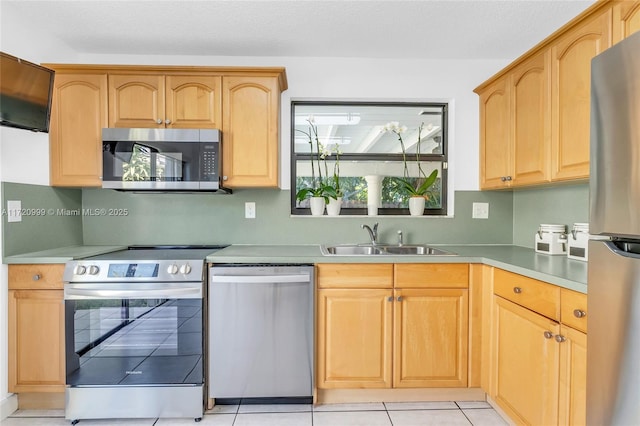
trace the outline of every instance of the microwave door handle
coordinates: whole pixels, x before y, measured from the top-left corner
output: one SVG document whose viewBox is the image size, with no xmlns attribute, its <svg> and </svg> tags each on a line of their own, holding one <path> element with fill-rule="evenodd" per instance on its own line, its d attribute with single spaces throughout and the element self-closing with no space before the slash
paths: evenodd
<svg viewBox="0 0 640 426">
<path fill-rule="evenodd" d="M 310 282 L 310 276 L 307 274 L 297 274 L 293 275 L 214 275 L 210 277 L 210 282 L 215 283 L 248 283 L 252 284 L 269 283 L 306 283 Z"/>
<path fill-rule="evenodd" d="M 64 300 L 88 299 L 157 299 L 202 298 L 202 293 L 200 288 L 190 287 L 184 288 L 150 289 L 112 289 L 96 288 L 92 289 L 84 288 L 64 288 Z"/>
</svg>

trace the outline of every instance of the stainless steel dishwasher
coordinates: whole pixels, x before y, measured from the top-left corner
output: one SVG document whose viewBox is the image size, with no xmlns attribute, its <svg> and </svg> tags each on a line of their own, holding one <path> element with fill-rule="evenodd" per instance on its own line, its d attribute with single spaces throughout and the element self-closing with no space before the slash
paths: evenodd
<svg viewBox="0 0 640 426">
<path fill-rule="evenodd" d="M 314 268 L 310 265 L 213 265 L 209 270 L 209 366 L 208 381 L 209 397 L 218 399 L 257 398 L 279 400 L 285 402 L 311 402 L 314 383 L 313 371 L 314 361 Z"/>
</svg>

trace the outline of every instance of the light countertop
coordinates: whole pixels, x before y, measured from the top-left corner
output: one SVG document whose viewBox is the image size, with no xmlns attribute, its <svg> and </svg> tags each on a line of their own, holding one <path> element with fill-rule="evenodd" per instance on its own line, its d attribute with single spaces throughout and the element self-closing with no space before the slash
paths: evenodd
<svg viewBox="0 0 640 426">
<path fill-rule="evenodd" d="M 354 263 L 482 263 L 583 293 L 587 293 L 587 262 L 569 259 L 565 256 L 553 256 L 536 253 L 533 249 L 510 245 L 434 245 L 434 247 L 456 253 L 456 256 L 392 255 L 358 256 L 323 256 L 319 245 L 232 245 L 226 248 L 214 252 L 206 258 L 207 262 L 216 263 L 262 264 L 266 263 L 279 264 Z M 123 249 L 127 246 L 115 246 L 77 245 L 5 257 L 2 263 L 13 264 L 63 263 L 68 261 L 102 254 Z"/>
<path fill-rule="evenodd" d="M 565 256 L 554 256 L 536 253 L 533 249 L 510 245 L 434 245 L 434 247 L 456 253 L 458 256 L 428 256 L 420 255 L 414 256 L 400 255 L 349 256 L 335 255 L 327 256 L 322 254 L 319 245 L 233 245 L 207 256 L 207 261 L 213 263 L 236 263 L 251 264 L 272 263 L 277 264 L 314 263 L 482 263 L 583 293 L 587 293 L 587 262 L 569 259 Z"/>
<path fill-rule="evenodd" d="M 64 263 L 68 261 L 94 256 L 120 250 L 128 248 L 124 246 L 81 245 L 77 245 L 21 254 L 4 257 L 3 263 L 8 264 L 45 264 L 49 263 L 54 264 Z"/>
</svg>

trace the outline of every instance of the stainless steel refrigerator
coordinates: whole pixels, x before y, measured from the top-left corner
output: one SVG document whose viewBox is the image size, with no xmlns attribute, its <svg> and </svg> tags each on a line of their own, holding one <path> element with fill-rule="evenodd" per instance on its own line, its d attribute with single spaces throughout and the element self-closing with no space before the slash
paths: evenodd
<svg viewBox="0 0 640 426">
<path fill-rule="evenodd" d="M 589 242 L 588 280 L 587 408 L 587 425 L 640 425 L 640 31 L 606 50 L 592 60 L 591 116 L 590 233 L 611 238 L 606 240 Z"/>
</svg>

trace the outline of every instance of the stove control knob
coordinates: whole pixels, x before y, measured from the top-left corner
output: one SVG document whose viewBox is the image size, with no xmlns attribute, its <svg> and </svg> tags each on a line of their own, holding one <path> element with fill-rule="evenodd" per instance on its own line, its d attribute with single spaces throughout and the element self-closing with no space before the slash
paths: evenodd
<svg viewBox="0 0 640 426">
<path fill-rule="evenodd" d="M 180 267 L 180 273 L 184 274 L 188 274 L 190 273 L 192 269 L 190 265 L 189 264 L 185 264 Z"/>
<path fill-rule="evenodd" d="M 74 271 L 73 271 L 75 275 L 84 275 L 86 272 L 86 267 L 82 265 L 77 265 L 74 269 Z"/>
<path fill-rule="evenodd" d="M 178 271 L 178 267 L 175 263 L 171 265 L 167 268 L 167 273 L 171 274 L 172 275 L 176 274 Z"/>
<path fill-rule="evenodd" d="M 91 265 L 89 268 L 88 273 L 91 275 L 96 275 L 99 273 L 100 269 L 99 267 L 95 265 Z"/>
</svg>

